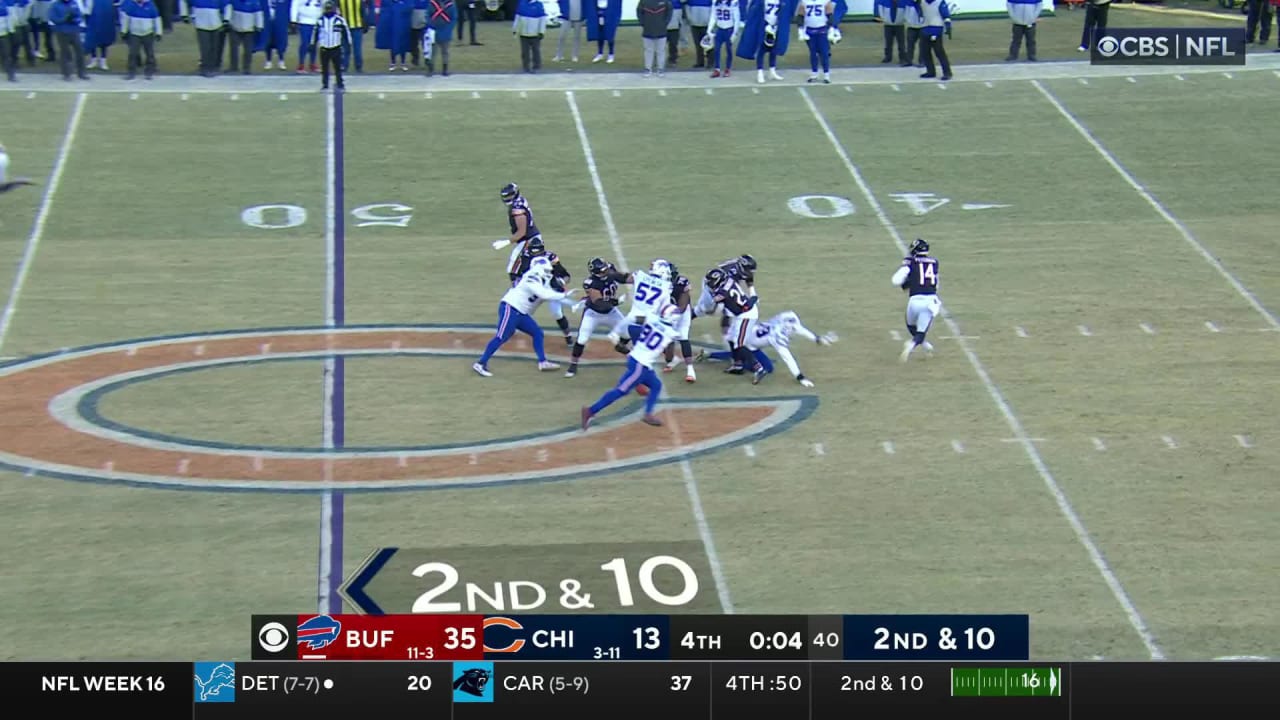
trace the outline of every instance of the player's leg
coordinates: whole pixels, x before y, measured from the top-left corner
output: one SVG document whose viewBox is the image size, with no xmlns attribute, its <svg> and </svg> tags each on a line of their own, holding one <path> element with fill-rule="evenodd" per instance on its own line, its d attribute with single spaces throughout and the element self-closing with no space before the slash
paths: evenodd
<svg viewBox="0 0 1280 720">
<path fill-rule="evenodd" d="M 498 310 L 498 322 L 494 337 L 488 343 L 485 350 L 479 360 L 473 364 L 473 368 L 477 373 L 487 377 L 492 375 L 487 368 L 488 361 L 498 350 L 515 332 L 517 325 L 517 316 L 523 316 L 504 302 L 500 302 Z"/>
<path fill-rule="evenodd" d="M 641 382 L 648 390 L 645 403 L 645 414 L 642 419 L 647 424 L 660 427 L 661 421 L 653 414 L 663 387 L 662 382 L 658 374 L 649 369 L 645 368 Z"/>
<path fill-rule="evenodd" d="M 571 347 L 574 345 L 574 339 L 570 329 L 570 324 L 565 315 L 564 308 L 564 303 L 560 301 L 551 301 L 549 304 L 549 310 L 557 325 L 563 335 L 566 346 Z"/>
<path fill-rule="evenodd" d="M 520 263 L 520 256 L 526 244 L 524 241 L 520 241 L 511 245 L 512 249 L 508 261 L 508 274 L 513 274 L 518 271 Z"/>
<path fill-rule="evenodd" d="M 600 320 L 610 316 L 604 316 L 588 308 L 584 308 L 577 336 L 572 351 L 571 363 L 564 377 L 574 377 L 577 371 L 577 367 L 584 350 Z"/>
<path fill-rule="evenodd" d="M 545 352 L 545 338 L 542 330 L 531 316 L 519 314 L 517 325 L 517 329 L 530 336 L 540 371 L 558 368 L 558 364 L 547 360 Z"/>
<path fill-rule="evenodd" d="M 632 358 L 628 358 L 627 365 L 616 386 L 603 394 L 595 403 L 590 406 L 582 408 L 582 426 L 585 430 L 594 416 L 630 392 L 640 381 L 646 368 L 638 363 Z"/>
<path fill-rule="evenodd" d="M 752 334 L 752 329 L 755 319 L 744 316 L 733 317 L 732 326 L 736 356 L 743 369 L 750 369 L 753 373 L 753 383 L 758 383 L 765 374 L 764 366 L 756 359 L 748 345 L 748 341 Z"/>
<path fill-rule="evenodd" d="M 906 362 L 913 350 L 923 343 L 932 315 L 929 311 L 929 298 L 925 296 L 913 296 L 908 301 L 906 317 L 906 325 L 912 337 L 905 341 L 900 360 Z"/>
</svg>

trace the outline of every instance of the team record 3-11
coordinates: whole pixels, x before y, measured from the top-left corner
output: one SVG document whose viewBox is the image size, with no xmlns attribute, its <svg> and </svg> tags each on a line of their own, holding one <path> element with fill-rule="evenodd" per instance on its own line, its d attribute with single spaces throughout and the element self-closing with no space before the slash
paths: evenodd
<svg viewBox="0 0 1280 720">
<path fill-rule="evenodd" d="M 823 720 L 827 718 L 1063 718 L 1125 718 L 1161 711 L 1239 718 L 1273 718 L 1280 709 L 1280 665 L 1271 662 L 1189 663 L 1029 662 L 1029 623 L 1027 615 L 859 615 L 831 616 L 661 615 L 254 615 L 251 622 L 251 661 L 5 663 L 0 690 L 10 702 L 28 702 L 42 712 L 101 713 L 114 710 L 161 718 L 355 718 L 373 711 L 403 712 L 414 718 L 521 718 L 535 712 L 562 720 L 618 716 L 665 720 L 719 718 Z"/>
</svg>

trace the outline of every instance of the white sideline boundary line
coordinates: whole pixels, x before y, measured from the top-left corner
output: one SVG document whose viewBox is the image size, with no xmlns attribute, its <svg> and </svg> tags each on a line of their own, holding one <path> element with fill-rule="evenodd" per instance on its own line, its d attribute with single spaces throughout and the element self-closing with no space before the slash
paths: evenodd
<svg viewBox="0 0 1280 720">
<path fill-rule="evenodd" d="M 716 548 L 711 528 L 703 506 L 697 480 L 687 456 L 679 461 L 681 473 L 699 535 L 706 555 L 722 611 L 727 614 L 733 614 L 734 608 L 722 566 Z M 628 265 L 623 252 L 621 238 L 612 216 L 582 116 L 573 91 L 565 91 L 565 97 L 572 116 L 585 160 L 599 204 L 611 245 L 621 269 L 627 270 Z M 673 417 L 669 416 L 671 433 L 677 447 L 683 447 L 678 425 Z"/>
<path fill-rule="evenodd" d="M 62 142 L 59 149 L 39 206 L 36 217 L 24 248 L 0 321 L 0 348 L 4 345 L 14 317 L 19 299 L 42 239 L 54 198 L 59 187 L 69 154 L 75 139 L 88 95 L 82 92 L 78 94 L 67 123 Z"/>
<path fill-rule="evenodd" d="M 1062 102 L 1038 80 L 1031 80 L 1032 84 L 1058 112 L 1092 147 L 1128 185 L 1132 187 L 1167 223 L 1171 225 L 1192 248 L 1231 285 L 1240 296 L 1274 328 L 1280 328 L 1280 319 L 1262 304 L 1253 292 L 1238 279 L 1196 238 L 1185 224 L 1177 218 L 1130 172 L 1118 160 Z"/>
<path fill-rule="evenodd" d="M 325 234 L 326 258 L 325 325 L 332 328 L 336 323 L 334 296 L 336 289 L 336 229 L 334 221 L 337 188 L 335 143 L 336 139 L 336 111 L 334 95 L 326 95 L 326 165 Z M 332 489 L 322 492 L 319 540 L 319 568 L 317 584 L 318 612 L 326 614 L 341 613 L 343 598 L 330 592 L 332 559 L 334 539 L 332 522 L 335 498 Z M 335 421 L 332 402 L 335 391 L 336 361 L 331 357 L 325 359 L 323 373 L 323 433 L 322 437 L 323 447 L 330 450 L 334 445 Z M 326 482 L 332 482 L 332 462 L 326 460 L 324 472 Z"/>
<path fill-rule="evenodd" d="M 995 404 L 1053 497 L 1061 513 L 1065 518 L 1119 604 L 1153 660 L 1165 660 L 1165 655 L 1145 621 L 1051 472 L 1032 439 L 981 361 L 970 347 L 958 324 L 944 306 L 941 317 L 957 340 L 959 346 Z M 899 231 L 889 218 L 860 171 L 805 88 L 799 88 L 800 94 L 882 226 L 889 234 L 901 253 L 905 254 L 908 249 Z"/>
</svg>

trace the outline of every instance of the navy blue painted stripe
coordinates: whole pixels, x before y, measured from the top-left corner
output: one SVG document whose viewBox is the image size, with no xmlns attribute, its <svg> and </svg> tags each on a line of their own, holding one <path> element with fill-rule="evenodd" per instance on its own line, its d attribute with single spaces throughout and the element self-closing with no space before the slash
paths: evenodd
<svg viewBox="0 0 1280 720">
<path fill-rule="evenodd" d="M 332 325 L 339 328 L 345 326 L 345 255 L 344 130 L 343 91 L 335 89 L 333 98 L 334 148 L 334 194 L 333 239 L 332 258 L 334 265 L 332 276 L 333 287 L 330 288 Z M 331 512 L 328 516 L 330 545 L 329 550 L 329 599 L 338 611 L 342 610 L 338 592 L 343 579 L 344 521 L 344 495 L 334 491 L 331 495 Z M 341 356 L 334 358 L 331 403 L 332 432 L 331 442 L 334 449 L 343 448 L 345 441 L 345 359 Z"/>
</svg>

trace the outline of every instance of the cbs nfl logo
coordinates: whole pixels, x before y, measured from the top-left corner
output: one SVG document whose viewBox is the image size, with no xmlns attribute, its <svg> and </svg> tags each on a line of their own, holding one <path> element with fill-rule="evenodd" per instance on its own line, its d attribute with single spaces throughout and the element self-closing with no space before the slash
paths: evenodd
<svg viewBox="0 0 1280 720">
<path fill-rule="evenodd" d="M 1108 28 L 1096 34 L 1091 50 L 1091 65 L 1246 65 L 1245 27 L 1231 28 L 1193 28 L 1170 29 L 1148 28 Z"/>
</svg>

